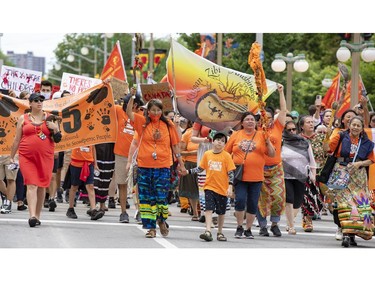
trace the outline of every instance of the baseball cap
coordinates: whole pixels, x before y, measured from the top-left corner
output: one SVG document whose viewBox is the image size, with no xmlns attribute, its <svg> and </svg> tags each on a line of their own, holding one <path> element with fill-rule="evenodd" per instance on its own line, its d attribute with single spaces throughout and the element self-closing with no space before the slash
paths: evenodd
<svg viewBox="0 0 375 281">
<path fill-rule="evenodd" d="M 34 93 L 30 95 L 29 100 L 31 102 L 35 100 L 36 99 L 46 100 L 45 99 L 45 97 L 39 93 Z"/>
<path fill-rule="evenodd" d="M 291 111 L 290 113 L 293 118 L 298 118 L 299 117 L 299 113 L 296 111 Z"/>
</svg>

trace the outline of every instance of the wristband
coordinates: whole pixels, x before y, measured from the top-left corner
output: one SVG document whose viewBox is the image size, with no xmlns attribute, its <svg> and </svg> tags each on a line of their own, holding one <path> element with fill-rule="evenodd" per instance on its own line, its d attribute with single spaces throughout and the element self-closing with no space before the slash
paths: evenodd
<svg viewBox="0 0 375 281">
<path fill-rule="evenodd" d="M 177 158 L 181 157 L 181 153 L 177 153 L 175 154 L 176 158 Z"/>
</svg>

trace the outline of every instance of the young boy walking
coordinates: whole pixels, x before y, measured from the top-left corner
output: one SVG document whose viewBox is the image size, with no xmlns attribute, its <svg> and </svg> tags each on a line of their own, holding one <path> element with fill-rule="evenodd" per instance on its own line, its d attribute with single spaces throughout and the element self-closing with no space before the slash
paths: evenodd
<svg viewBox="0 0 375 281">
<path fill-rule="evenodd" d="M 200 173 L 204 170 L 206 170 L 206 179 L 204 187 L 206 207 L 205 216 L 206 229 L 204 233 L 200 235 L 200 238 L 206 241 L 211 241 L 213 240 L 211 232 L 212 216 L 214 210 L 218 216 L 218 226 L 217 241 L 227 241 L 227 239 L 222 232 L 226 210 L 227 200 L 227 196 L 232 197 L 233 182 L 234 176 L 235 165 L 229 153 L 223 150 L 227 140 L 226 134 L 222 132 L 217 132 L 213 137 L 213 149 L 205 152 L 198 167 L 186 171 L 183 175 L 196 173 Z"/>
</svg>

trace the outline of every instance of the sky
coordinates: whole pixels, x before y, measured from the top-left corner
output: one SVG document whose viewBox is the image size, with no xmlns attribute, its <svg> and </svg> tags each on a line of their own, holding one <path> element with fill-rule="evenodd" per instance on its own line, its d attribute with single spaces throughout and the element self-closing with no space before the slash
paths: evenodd
<svg viewBox="0 0 375 281">
<path fill-rule="evenodd" d="M 209 33 L 220 32 L 224 33 L 243 32 L 249 33 L 306 32 L 320 33 L 325 32 L 363 32 L 372 30 L 364 30 L 364 27 L 373 26 L 371 9 L 362 9 L 360 13 L 351 13 L 349 22 L 347 8 L 353 3 L 348 0 L 340 0 L 340 6 L 331 1 L 316 0 L 314 3 L 306 1 L 303 6 L 295 6 L 298 1 L 288 0 L 263 0 L 261 4 L 255 5 L 251 1 L 235 0 L 232 5 L 215 5 L 197 0 L 192 0 L 181 9 L 175 5 L 176 1 L 166 0 L 157 1 L 147 0 L 142 1 L 143 8 L 134 2 L 126 3 L 126 7 L 117 8 L 119 2 L 111 3 L 115 0 L 107 0 L 96 5 L 93 0 L 88 7 L 84 1 L 65 0 L 64 5 L 59 6 L 58 12 L 49 13 L 43 13 L 41 9 L 49 9 L 44 0 L 33 0 L 33 6 L 26 0 L 17 0 L 18 5 L 27 6 L 27 9 L 17 9 L 17 19 L 32 19 L 16 21 L 13 13 L 2 13 L 0 20 L 0 32 L 4 34 L 0 39 L 0 47 L 3 53 L 10 51 L 17 53 L 24 53 L 31 51 L 34 55 L 46 58 L 46 68 L 51 70 L 55 60 L 53 52 L 66 33 L 83 32 L 105 33 L 110 32 L 138 32 L 159 34 L 163 35 L 180 32 L 190 33 L 194 32 Z M 4 11 L 13 7 L 12 2 L 5 2 L 2 6 Z M 166 14 L 165 8 L 172 9 Z M 298 8 L 293 12 L 292 7 Z"/>
<path fill-rule="evenodd" d="M 46 69 L 52 69 L 52 66 L 55 61 L 54 50 L 60 42 L 62 42 L 64 37 L 64 33 L 24 33 L 4 32 L 2 37 L 0 38 L 1 42 L 0 43 L 1 50 L 5 55 L 9 51 L 13 51 L 18 54 L 25 54 L 30 51 L 34 53 L 32 54 L 37 57 L 46 57 Z"/>
<path fill-rule="evenodd" d="M 0 47 L 1 51 L 5 54 L 9 51 L 13 51 L 18 54 L 25 54 L 30 51 L 34 53 L 32 54 L 37 57 L 46 57 L 46 69 L 52 69 L 55 62 L 56 64 L 56 59 L 54 54 L 54 50 L 56 49 L 58 44 L 62 42 L 66 33 L 28 33 L 4 32 L 0 40 Z M 153 38 L 167 38 L 171 35 L 167 33 L 156 33 Z M 108 50 L 109 53 L 112 50 Z"/>
</svg>

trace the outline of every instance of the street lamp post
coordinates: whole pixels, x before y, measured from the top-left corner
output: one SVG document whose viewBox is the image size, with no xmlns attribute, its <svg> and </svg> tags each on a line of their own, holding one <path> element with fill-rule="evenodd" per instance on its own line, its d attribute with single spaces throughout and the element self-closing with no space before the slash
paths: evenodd
<svg viewBox="0 0 375 281">
<path fill-rule="evenodd" d="M 275 54 L 275 60 L 272 62 L 271 67 L 275 72 L 283 72 L 287 67 L 287 93 L 286 98 L 288 112 L 292 110 L 292 63 L 294 68 L 298 72 L 304 72 L 308 70 L 309 65 L 305 58 L 305 54 L 300 54 L 294 57 L 292 53 L 288 53 L 286 57 L 281 54 Z"/>
<path fill-rule="evenodd" d="M 74 71 L 79 73 L 80 75 L 81 73 L 81 67 L 77 68 L 75 68 L 67 64 L 65 64 L 61 62 L 57 62 L 54 66 L 54 67 L 57 71 L 61 70 L 61 66 L 67 67 L 68 68 Z"/>
<path fill-rule="evenodd" d="M 94 78 L 96 74 L 97 64 L 97 60 L 93 60 L 89 59 L 86 57 L 79 54 L 75 53 L 71 51 L 70 51 L 68 56 L 67 59 L 69 62 L 73 62 L 75 58 L 76 55 L 79 59 L 79 64 L 81 64 L 81 59 L 88 61 L 90 63 L 94 64 L 94 76 L 93 76 Z"/>
<path fill-rule="evenodd" d="M 114 34 L 112 33 L 105 33 L 103 37 L 104 37 L 104 67 L 107 61 L 108 56 L 107 49 L 107 40 L 108 38 L 112 38 Z"/>
<path fill-rule="evenodd" d="M 82 55 L 88 55 L 89 51 L 88 48 L 93 49 L 94 51 L 94 62 L 95 60 L 94 69 L 94 78 L 97 74 L 97 64 L 98 60 L 97 59 L 97 51 L 99 51 L 103 53 L 104 55 L 104 51 L 99 48 L 95 46 L 85 46 L 80 49 Z"/>
<path fill-rule="evenodd" d="M 333 82 L 331 78 L 327 77 L 325 77 L 322 81 L 322 83 L 323 87 L 328 88 L 330 88 Z"/>
<path fill-rule="evenodd" d="M 351 94 L 350 98 L 351 104 L 350 103 L 351 108 L 358 104 L 358 94 L 359 78 L 360 52 L 362 51 L 361 55 L 362 59 L 366 62 L 371 62 L 375 60 L 375 50 L 373 42 L 365 41 L 361 43 L 361 35 L 358 33 L 354 33 L 353 42 L 352 44 L 348 43 L 344 40 L 340 42 L 340 47 L 337 51 L 336 56 L 339 61 L 343 62 L 347 61 L 352 56 L 351 83 Z"/>
</svg>

